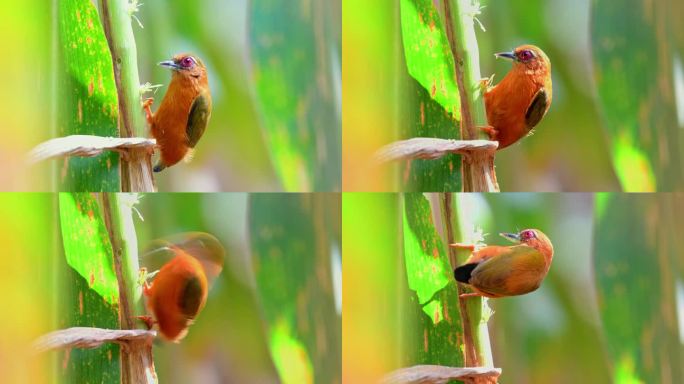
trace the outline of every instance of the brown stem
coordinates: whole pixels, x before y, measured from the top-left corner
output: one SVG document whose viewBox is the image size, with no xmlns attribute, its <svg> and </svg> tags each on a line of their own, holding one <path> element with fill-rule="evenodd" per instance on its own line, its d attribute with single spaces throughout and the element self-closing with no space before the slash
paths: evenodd
<svg viewBox="0 0 684 384">
<path fill-rule="evenodd" d="M 135 284 L 129 270 L 127 258 L 138 256 L 129 254 L 124 233 L 118 194 L 101 193 L 103 220 L 108 232 L 112 247 L 113 263 L 117 279 L 119 291 L 119 318 L 122 329 L 134 329 L 136 324 L 134 315 L 135 301 Z M 144 343 L 132 343 L 126 348 L 121 348 L 121 380 L 123 384 L 144 383 L 156 383 L 156 376 L 152 356 L 151 346 Z M 149 382 L 150 377 L 155 379 Z"/>
<path fill-rule="evenodd" d="M 118 96 L 120 123 L 120 136 L 125 137 L 141 137 L 145 135 L 145 125 L 142 114 L 139 91 L 140 84 L 137 69 L 137 55 L 135 41 L 131 25 L 131 18 L 128 12 L 128 0 L 100 0 L 101 20 L 111 53 Z M 122 192 L 151 192 L 155 190 L 151 161 L 151 152 L 146 149 L 135 148 L 128 151 L 128 155 L 121 159 L 121 178 Z"/>
<path fill-rule="evenodd" d="M 459 306 L 462 322 L 464 338 L 464 346 L 465 366 L 476 367 L 481 365 L 478 356 L 472 332 L 471 321 L 466 303 L 466 299 L 459 296 L 464 293 L 466 293 L 461 284 L 458 284 Z M 452 244 L 456 242 L 454 236 L 454 230 L 452 208 L 453 202 L 451 193 L 444 193 L 442 200 L 448 243 Z M 455 248 L 449 247 L 449 258 L 453 269 L 458 265 Z"/>
<path fill-rule="evenodd" d="M 483 126 L 487 125 L 484 110 L 484 104 L 482 100 L 477 100 L 477 87 L 472 86 L 480 79 L 472 79 L 479 76 L 479 65 L 476 59 L 479 54 L 472 24 L 472 16 L 462 15 L 460 0 L 442 0 L 445 18 L 446 33 L 454 61 L 454 68 L 460 97 L 461 115 L 460 129 L 462 140 L 476 140 L 478 136 L 478 125 Z M 477 153 L 462 160 L 463 192 L 500 192 L 494 168 L 494 152 L 489 153 Z M 466 25 L 465 20 L 470 16 L 470 24 Z"/>
</svg>

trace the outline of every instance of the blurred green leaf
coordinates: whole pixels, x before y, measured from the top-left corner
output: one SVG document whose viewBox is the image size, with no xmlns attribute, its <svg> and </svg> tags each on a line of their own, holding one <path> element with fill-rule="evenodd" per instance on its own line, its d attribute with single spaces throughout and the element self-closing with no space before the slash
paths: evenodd
<svg viewBox="0 0 684 384">
<path fill-rule="evenodd" d="M 58 81 L 57 94 L 59 106 L 58 123 L 60 136 L 79 134 L 106 136 L 118 136 L 118 102 L 112 67 L 112 60 L 98 14 L 92 2 L 88 0 L 56 1 L 58 9 L 59 41 Z M 110 151 L 105 152 L 93 158 L 70 157 L 61 169 L 60 189 L 75 191 L 110 191 L 115 192 L 120 190 L 119 169 L 119 155 Z"/>
<path fill-rule="evenodd" d="M 454 61 L 444 27 L 441 19 L 431 0 L 401 0 L 401 27 L 405 58 L 409 74 L 428 92 L 430 97 L 435 100 L 456 119 L 460 119 L 460 102 L 454 69 Z"/>
<path fill-rule="evenodd" d="M 605 121 L 604 126 L 610 138 L 613 164 L 624 191 L 665 191 L 680 190 L 684 185 L 684 165 L 681 151 L 684 141 L 676 114 L 673 67 L 682 66 L 681 60 L 684 38 L 678 44 L 676 36 L 684 36 L 684 25 L 680 21 L 680 16 L 684 10 L 681 5 L 677 5 L 679 12 L 670 3 L 656 2 L 648 6 L 646 13 L 643 1 L 633 0 L 618 2 L 607 0 L 592 1 L 591 34 L 595 76 L 598 89 L 598 98 Z"/>
<path fill-rule="evenodd" d="M 286 191 L 328 191 L 340 189 L 341 171 L 341 119 L 336 84 L 341 82 L 340 23 L 333 18 L 340 13 L 333 12 L 332 8 L 339 8 L 339 1 L 313 1 L 295 5 L 289 0 L 260 0 L 250 2 L 249 19 L 249 36 L 256 93 L 261 115 L 262 126 L 273 164 Z"/>
<path fill-rule="evenodd" d="M 249 231 L 258 294 L 269 336 L 271 353 L 283 383 L 300 383 L 302 379 L 314 379 L 308 382 L 325 383 L 337 382 L 341 376 L 341 320 L 335 309 L 331 268 L 331 234 L 324 224 L 329 216 L 339 218 L 339 204 L 330 206 L 327 202 L 332 195 L 320 194 L 256 194 L 249 197 Z"/>
<path fill-rule="evenodd" d="M 599 307 L 608 353 L 613 363 L 615 377 L 625 382 L 666 382 L 673 378 L 684 377 L 684 369 L 682 365 L 682 350 L 676 324 L 675 286 L 683 277 L 677 275 L 677 261 L 681 256 L 681 251 L 677 246 L 677 239 L 683 224 L 680 213 L 684 205 L 671 195 L 654 195 L 605 194 L 598 197 L 597 220 L 594 233 L 594 265 Z"/>
<path fill-rule="evenodd" d="M 463 332 L 458 304 L 458 294 L 456 282 L 451 278 L 452 272 L 443 242 L 436 231 L 432 216 L 432 211 L 428 201 L 421 193 L 408 193 L 404 195 L 404 259 L 406 267 L 408 286 L 416 294 L 408 296 L 407 315 L 412 317 L 411 331 L 406 333 L 409 343 L 404 365 L 427 364 L 434 364 L 450 366 L 464 366 L 462 349 Z"/>
<path fill-rule="evenodd" d="M 65 256 L 68 264 L 88 282 L 89 286 L 102 297 L 105 301 L 114 306 L 118 305 L 118 285 L 113 265 L 112 249 L 108 233 L 102 218 L 98 202 L 92 194 L 80 193 L 73 194 L 67 193 L 60 193 L 59 197 L 60 209 L 60 219 Z"/>
<path fill-rule="evenodd" d="M 59 262 L 62 279 L 60 296 L 62 313 L 60 320 L 60 328 L 79 326 L 119 329 L 118 310 L 118 287 L 112 265 L 111 247 L 108 235 L 100 214 L 100 209 L 94 196 L 86 193 L 71 194 L 67 193 L 59 193 L 60 222 L 66 263 Z M 114 344 L 108 344 L 90 350 L 77 348 L 67 352 L 62 359 L 64 370 L 62 374 L 66 381 L 78 383 L 86 382 L 109 383 L 115 384 L 120 382 L 119 347 Z"/>
</svg>

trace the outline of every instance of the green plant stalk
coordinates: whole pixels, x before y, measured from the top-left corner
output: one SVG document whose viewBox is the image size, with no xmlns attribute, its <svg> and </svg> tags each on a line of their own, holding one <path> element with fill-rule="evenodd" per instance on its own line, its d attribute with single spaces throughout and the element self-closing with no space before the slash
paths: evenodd
<svg viewBox="0 0 684 384">
<path fill-rule="evenodd" d="M 459 298 L 459 304 L 462 320 L 464 336 L 464 350 L 466 366 L 494 367 L 487 323 L 489 316 L 489 310 L 481 297 L 470 298 Z M 458 221 L 457 208 L 451 193 L 441 193 L 440 198 L 442 215 L 444 220 L 447 237 L 449 244 L 457 243 L 456 238 L 463 238 Z M 452 267 L 463 264 L 468 256 L 459 258 L 455 249 L 450 247 L 449 256 Z M 458 289 L 459 295 L 466 293 L 460 283 Z"/>
<path fill-rule="evenodd" d="M 120 137 L 145 137 L 145 122 L 143 118 L 139 90 L 140 84 L 137 65 L 137 51 L 131 23 L 131 17 L 128 0 L 100 0 L 100 15 L 111 53 L 118 96 L 120 116 Z M 154 180 L 152 174 L 151 156 L 146 149 L 131 149 L 123 158 L 121 172 L 121 184 L 123 192 L 154 192 Z"/>
<path fill-rule="evenodd" d="M 479 7 L 476 0 L 442 0 L 447 36 L 454 59 L 455 70 L 460 97 L 461 113 L 461 136 L 463 140 L 475 140 L 479 138 L 478 127 L 487 125 L 484 102 L 480 85 L 481 77 L 479 63 L 479 50 L 475 33 L 474 20 L 476 11 Z M 494 151 L 489 151 L 476 152 L 464 157 L 462 164 L 463 180 L 463 191 L 468 192 L 499 192 L 494 169 Z"/>
<path fill-rule="evenodd" d="M 136 314 L 142 308 L 141 299 L 141 289 L 138 283 L 139 270 L 137 240 L 132 217 L 132 209 L 137 199 L 136 194 L 128 194 L 102 193 L 101 197 L 104 219 L 112 246 L 114 265 L 119 288 L 119 316 L 121 329 L 136 329 Z M 147 345 L 143 343 L 131 343 L 128 348 L 121 348 L 121 376 L 122 383 L 156 383 L 156 377 L 151 350 L 151 345 Z"/>
</svg>

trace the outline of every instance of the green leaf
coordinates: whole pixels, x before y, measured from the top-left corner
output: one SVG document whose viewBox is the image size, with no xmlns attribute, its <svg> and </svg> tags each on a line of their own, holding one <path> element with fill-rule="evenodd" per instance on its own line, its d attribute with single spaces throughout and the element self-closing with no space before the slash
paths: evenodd
<svg viewBox="0 0 684 384">
<path fill-rule="evenodd" d="M 118 287 L 112 265 L 111 247 L 108 235 L 100 214 L 100 209 L 94 196 L 86 193 L 59 193 L 59 208 L 61 228 L 65 257 L 58 262 L 62 282 L 60 293 L 60 327 L 72 327 L 76 326 L 120 329 L 118 309 Z M 119 347 L 114 344 L 106 344 L 100 347 L 92 349 L 74 348 L 59 359 L 63 362 L 64 371 L 60 373 L 70 382 L 91 382 L 116 384 L 120 382 Z"/>
<path fill-rule="evenodd" d="M 681 190 L 684 185 L 684 166 L 681 149 L 684 145 L 684 136 L 681 132 L 682 122 L 677 119 L 674 88 L 676 68 L 682 69 L 682 41 L 674 36 L 684 34 L 684 26 L 679 20 L 681 12 L 671 9 L 671 4 L 654 2 L 645 13 L 643 0 L 630 0 L 617 3 L 609 0 L 592 1 L 591 35 L 595 77 L 598 90 L 598 98 L 605 122 L 604 126 L 610 139 L 613 165 L 624 191 L 664 191 Z"/>
<path fill-rule="evenodd" d="M 405 84 L 402 102 L 403 106 L 402 115 L 401 136 L 405 138 L 418 137 L 429 137 L 458 139 L 460 135 L 458 121 L 454 120 L 436 101 L 431 99 L 424 88 L 419 85 L 416 80 L 408 76 L 404 76 Z M 407 191 L 434 192 L 462 190 L 461 156 L 456 154 L 449 154 L 439 159 L 431 160 L 416 159 L 405 163 L 402 173 L 402 190 Z"/>
<path fill-rule="evenodd" d="M 58 123 L 60 136 L 79 134 L 86 134 L 104 136 L 118 136 L 118 100 L 113 75 L 112 60 L 98 14 L 92 2 L 87 0 L 56 1 L 58 9 L 59 56 L 58 69 Z M 60 170 L 60 189 L 76 191 L 111 191 L 115 192 L 120 190 L 119 170 L 119 155 L 110 151 L 92 158 L 84 158 L 70 157 Z"/>
<path fill-rule="evenodd" d="M 112 249 L 107 230 L 103 221 L 98 203 L 94 195 L 83 193 L 70 194 L 66 193 L 59 193 L 60 219 L 63 245 L 67 263 L 87 282 L 89 287 L 100 295 L 105 301 L 113 306 L 118 305 L 119 294 L 117 281 L 113 266 Z"/>
<path fill-rule="evenodd" d="M 443 242 L 435 230 L 429 203 L 423 195 L 418 193 L 404 194 L 404 254 L 409 288 L 416 292 L 420 304 L 425 304 L 432 300 L 435 293 L 442 289 L 449 283 L 451 274 Z M 438 322 L 440 317 L 437 315 L 432 319 Z M 433 316 L 432 312 L 427 315 Z"/>
<path fill-rule="evenodd" d="M 451 366 L 463 366 L 463 354 L 459 352 L 462 346 L 463 332 L 458 304 L 458 292 L 443 242 L 435 229 L 430 205 L 427 199 L 420 193 L 408 193 L 404 195 L 404 216 L 403 220 L 404 238 L 404 258 L 408 288 L 416 293 L 409 301 L 407 311 L 413 322 L 408 338 L 411 346 L 407 352 L 405 365 L 424 364 L 435 364 Z"/>
<path fill-rule="evenodd" d="M 340 101 L 335 87 L 341 80 L 339 5 L 337 1 L 320 1 L 306 2 L 295 6 L 289 0 L 260 0 L 251 2 L 249 14 L 249 36 L 257 101 L 261 116 L 262 127 L 276 172 L 286 191 L 327 191 L 340 189 L 341 171 L 341 118 L 339 112 Z"/>
<path fill-rule="evenodd" d="M 454 61 L 444 27 L 441 19 L 431 0 L 401 0 L 401 23 L 402 37 L 406 62 L 409 74 L 427 91 L 429 96 L 437 102 L 456 119 L 460 119 L 460 102 L 454 67 Z"/>
<path fill-rule="evenodd" d="M 677 308 L 675 288 L 677 284 L 681 285 L 682 277 L 677 264 L 682 255 L 678 240 L 684 228 L 684 220 L 672 212 L 681 212 L 684 206 L 679 198 L 664 194 L 644 194 L 640 195 L 620 194 L 606 194 L 601 197 L 601 204 L 597 208 L 597 220 L 594 232 L 594 266 L 599 309 L 607 346 L 607 352 L 613 363 L 615 377 L 627 382 L 662 382 L 674 377 L 683 377 L 682 352 L 677 327 L 672 325 Z"/>
<path fill-rule="evenodd" d="M 454 62 L 439 14 L 429 0 L 401 0 L 401 25 L 407 72 L 399 76 L 401 85 L 401 114 L 400 134 L 402 138 L 425 137 L 460 139 L 459 121 L 460 115 L 458 90 L 455 81 Z M 461 157 L 455 154 L 450 154 L 436 160 L 412 160 L 403 164 L 401 184 L 404 191 L 436 192 L 462 190 Z"/>
<path fill-rule="evenodd" d="M 332 240 L 339 241 L 339 234 L 331 233 L 328 229 L 339 226 L 324 225 L 328 219 L 339 221 L 339 202 L 330 195 L 322 194 L 307 195 L 303 194 L 256 194 L 250 196 L 249 209 L 249 227 L 254 268 L 257 282 L 257 291 L 268 333 L 270 352 L 282 381 L 286 383 L 299 383 L 313 378 L 313 382 L 329 383 L 339 379 L 341 372 L 341 319 L 335 308 L 331 267 L 331 251 L 335 245 Z"/>
</svg>

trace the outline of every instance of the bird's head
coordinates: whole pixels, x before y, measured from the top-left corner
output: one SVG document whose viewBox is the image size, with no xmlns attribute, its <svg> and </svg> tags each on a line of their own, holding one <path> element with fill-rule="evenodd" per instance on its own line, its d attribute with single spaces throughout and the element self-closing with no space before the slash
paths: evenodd
<svg viewBox="0 0 684 384">
<path fill-rule="evenodd" d="M 164 61 L 159 63 L 160 66 L 167 67 L 173 71 L 173 76 L 179 76 L 188 78 L 192 80 L 206 80 L 207 75 L 206 72 L 206 68 L 204 64 L 197 56 L 186 53 L 176 55 L 170 60 Z"/>
<path fill-rule="evenodd" d="M 536 71 L 543 70 L 550 71 L 551 66 L 549 58 L 546 55 L 540 48 L 533 45 L 523 45 L 516 48 L 511 52 L 506 52 L 496 53 L 494 56 L 511 60 L 514 62 L 514 68 L 517 67 Z"/>
<path fill-rule="evenodd" d="M 500 233 L 501 236 L 513 242 L 526 245 L 536 249 L 542 253 L 550 264 L 550 262 L 553 256 L 553 246 L 549 238 L 544 233 L 537 229 L 525 229 L 517 233 Z"/>
</svg>

